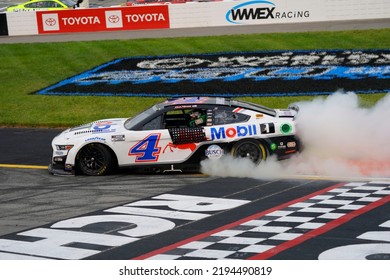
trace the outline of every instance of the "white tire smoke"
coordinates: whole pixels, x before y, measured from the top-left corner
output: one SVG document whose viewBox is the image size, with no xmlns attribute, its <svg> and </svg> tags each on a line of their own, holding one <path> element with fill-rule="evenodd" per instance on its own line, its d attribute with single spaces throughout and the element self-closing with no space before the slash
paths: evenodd
<svg viewBox="0 0 390 280">
<path fill-rule="evenodd" d="M 272 157 L 257 166 L 245 159 L 233 159 L 229 155 L 217 160 L 206 160 L 202 162 L 202 172 L 214 176 L 228 177 L 275 178 L 284 178 L 298 175 L 344 177 L 390 177 L 390 93 L 370 108 L 364 108 L 359 105 L 359 96 L 351 92 L 346 93 L 337 92 L 326 97 L 317 98 L 311 101 L 297 103 L 300 109 L 296 118 L 297 126 L 297 135 L 304 147 L 301 153 L 287 160 L 277 161 Z"/>
</svg>

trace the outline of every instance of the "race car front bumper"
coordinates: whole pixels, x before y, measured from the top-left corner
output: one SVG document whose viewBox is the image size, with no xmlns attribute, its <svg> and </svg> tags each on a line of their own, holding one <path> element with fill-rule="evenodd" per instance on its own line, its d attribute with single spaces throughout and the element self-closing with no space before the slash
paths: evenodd
<svg viewBox="0 0 390 280">
<path fill-rule="evenodd" d="M 49 166 L 48 167 L 48 171 L 54 175 L 62 175 L 60 176 L 69 175 L 75 175 L 74 169 L 73 166 L 70 165 L 65 163 L 66 161 L 66 157 L 68 156 L 56 156 L 54 157 L 53 157 Z"/>
<path fill-rule="evenodd" d="M 49 172 L 54 175 L 63 176 L 74 176 L 75 174 L 75 172 L 71 171 L 67 171 L 63 169 L 58 169 L 53 167 L 55 166 L 53 164 L 49 164 L 48 169 Z"/>
</svg>

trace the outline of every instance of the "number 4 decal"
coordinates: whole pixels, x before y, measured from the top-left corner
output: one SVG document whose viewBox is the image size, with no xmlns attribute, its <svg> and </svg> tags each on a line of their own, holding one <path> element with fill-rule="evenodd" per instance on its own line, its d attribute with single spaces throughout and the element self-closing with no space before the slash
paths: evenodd
<svg viewBox="0 0 390 280">
<path fill-rule="evenodd" d="M 160 139 L 161 134 L 157 133 L 159 134 L 151 134 L 146 137 L 142 140 L 137 143 L 132 147 L 130 148 L 129 152 L 129 156 L 136 156 L 136 162 L 153 162 L 157 161 L 160 153 L 161 147 L 158 147 L 158 143 Z"/>
</svg>

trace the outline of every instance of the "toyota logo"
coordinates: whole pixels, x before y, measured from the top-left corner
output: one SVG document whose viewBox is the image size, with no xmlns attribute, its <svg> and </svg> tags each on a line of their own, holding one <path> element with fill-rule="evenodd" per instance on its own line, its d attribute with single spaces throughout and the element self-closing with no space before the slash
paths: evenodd
<svg viewBox="0 0 390 280">
<path fill-rule="evenodd" d="M 108 17 L 108 21 L 111 23 L 118 23 L 120 20 L 119 16 L 115 15 L 111 15 Z"/>
<path fill-rule="evenodd" d="M 52 26 L 56 25 L 56 20 L 53 18 L 48 18 L 45 20 L 45 24 L 48 26 Z"/>
</svg>

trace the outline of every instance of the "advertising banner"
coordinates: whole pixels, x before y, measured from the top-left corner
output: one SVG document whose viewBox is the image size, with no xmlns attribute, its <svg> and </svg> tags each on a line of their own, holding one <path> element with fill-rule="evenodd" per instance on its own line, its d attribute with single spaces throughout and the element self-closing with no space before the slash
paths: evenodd
<svg viewBox="0 0 390 280">
<path fill-rule="evenodd" d="M 170 28 L 170 24 L 168 6 L 159 6 L 122 7 L 106 8 L 84 9 L 37 12 L 38 34 L 57 33 L 83 32 L 104 31 L 135 30 L 150 29 L 163 29 Z"/>
<path fill-rule="evenodd" d="M 176 55 L 148 57 L 131 57 L 119 58 L 59 82 L 37 92 L 42 95 L 125 96 L 165 97 L 180 96 L 218 96 L 231 97 L 320 95 L 329 94 L 340 90 L 358 93 L 390 92 L 390 50 L 311 50 L 240 52 L 208 54 Z"/>
<path fill-rule="evenodd" d="M 195 3 L 184 5 L 169 5 L 171 21 L 171 28 L 207 27 L 214 26 L 233 26 L 275 24 L 302 23 L 330 21 L 343 20 L 359 20 L 381 18 L 389 18 L 390 14 L 390 1 L 374 0 L 305 0 L 297 1 L 275 0 L 245 0 L 241 1 L 227 1 L 217 2 Z"/>
</svg>

